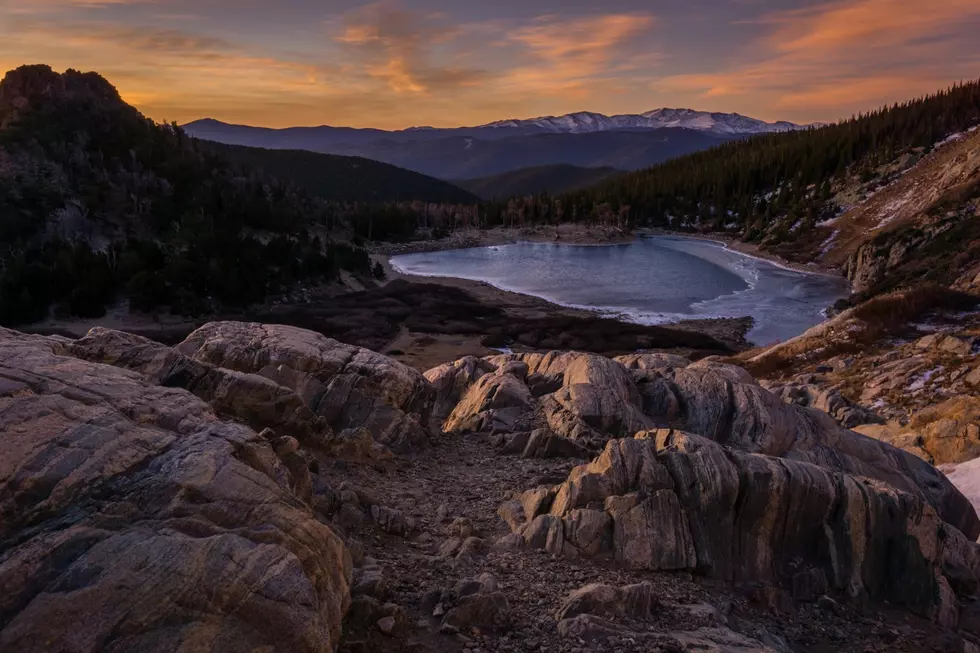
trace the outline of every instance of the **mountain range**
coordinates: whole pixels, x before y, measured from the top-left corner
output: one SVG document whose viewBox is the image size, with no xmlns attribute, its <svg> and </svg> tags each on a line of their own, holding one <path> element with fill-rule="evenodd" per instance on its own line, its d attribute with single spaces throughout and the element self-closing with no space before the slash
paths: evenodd
<svg viewBox="0 0 980 653">
<path fill-rule="evenodd" d="M 700 112 L 688 109 L 660 109 L 642 114 L 609 116 L 586 112 L 521 120 L 506 120 L 473 127 L 449 128 L 416 127 L 394 131 L 325 126 L 275 129 L 228 124 L 212 119 L 199 120 L 183 126 L 188 133 L 199 138 L 228 144 L 277 149 L 295 149 L 368 158 L 446 180 L 469 179 L 498 175 L 528 167 L 559 165 L 570 165 L 588 168 L 610 167 L 622 170 L 637 170 L 689 153 L 706 149 L 728 141 L 762 133 L 785 132 L 806 128 L 789 122 L 770 123 L 736 114 Z"/>
<path fill-rule="evenodd" d="M 722 135 L 740 135 L 792 131 L 808 127 L 784 121 L 769 123 L 735 113 L 712 113 L 687 109 L 661 108 L 641 114 L 629 114 L 609 116 L 591 112 L 579 112 L 556 117 L 550 116 L 524 120 L 503 120 L 485 125 L 477 129 L 502 129 L 506 128 L 537 129 L 554 133 L 585 133 L 618 130 L 640 130 L 676 127 Z"/>
</svg>

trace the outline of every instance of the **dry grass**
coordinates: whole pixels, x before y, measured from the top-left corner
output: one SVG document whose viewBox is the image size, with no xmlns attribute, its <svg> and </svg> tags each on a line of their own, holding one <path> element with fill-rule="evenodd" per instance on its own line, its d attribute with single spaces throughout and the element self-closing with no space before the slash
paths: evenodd
<svg viewBox="0 0 980 653">
<path fill-rule="evenodd" d="M 980 424 L 980 398 L 968 395 L 962 395 L 950 399 L 938 405 L 930 406 L 916 413 L 909 424 L 913 430 L 922 430 L 927 426 L 942 419 L 952 420 L 959 426 L 964 426 L 968 424 Z"/>
<path fill-rule="evenodd" d="M 768 354 L 765 348 L 747 351 L 733 358 L 732 362 L 744 366 L 754 377 L 774 379 L 784 378 L 800 372 L 807 368 L 838 356 L 862 353 L 891 338 L 909 334 L 914 331 L 914 324 L 930 314 L 942 311 L 966 311 L 976 307 L 980 298 L 935 284 L 929 283 L 875 297 L 850 310 L 849 317 L 850 324 L 824 336 L 807 338 L 793 346 L 773 348 Z"/>
<path fill-rule="evenodd" d="M 851 315 L 866 325 L 859 337 L 866 345 L 876 342 L 882 337 L 898 335 L 907 330 L 911 324 L 936 311 L 965 311 L 975 308 L 980 298 L 933 283 L 928 283 L 910 289 L 893 292 L 873 298 L 854 308 Z"/>
<path fill-rule="evenodd" d="M 752 360 L 748 360 L 740 362 L 733 361 L 747 370 L 753 377 L 763 379 L 777 379 L 793 375 L 808 367 L 838 356 L 860 353 L 866 349 L 865 345 L 849 340 L 841 340 L 829 343 L 825 346 L 802 353 L 798 353 L 790 351 L 778 352 Z"/>
</svg>

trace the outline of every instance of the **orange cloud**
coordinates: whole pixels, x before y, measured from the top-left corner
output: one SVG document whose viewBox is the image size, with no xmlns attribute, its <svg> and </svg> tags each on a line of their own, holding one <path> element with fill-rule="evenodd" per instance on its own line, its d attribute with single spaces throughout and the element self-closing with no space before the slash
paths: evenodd
<svg viewBox="0 0 980 653">
<path fill-rule="evenodd" d="M 391 1 L 368 5 L 348 16 L 343 30 L 335 38 L 362 67 L 369 76 L 382 81 L 397 94 L 421 94 L 478 84 L 490 75 L 489 71 L 473 66 L 438 64 L 434 49 L 441 45 L 453 45 L 453 61 L 457 62 L 467 57 L 466 48 L 456 40 L 461 31 L 459 26 L 444 23 L 441 15 L 434 13 L 425 14 L 403 10 Z"/>
<path fill-rule="evenodd" d="M 297 26 L 297 42 L 250 30 L 249 21 L 211 22 L 190 15 L 186 0 L 0 0 L 0 69 L 33 62 L 100 72 L 117 85 L 124 96 L 154 118 L 184 121 L 206 116 L 270 126 L 323 123 L 398 128 L 420 124 L 448 126 L 587 109 L 609 113 L 646 110 L 666 105 L 740 112 L 768 119 L 825 120 L 935 90 L 944 83 L 978 75 L 980 58 L 973 33 L 980 29 L 980 0 L 947 0 L 924 7 L 921 0 L 832 0 L 808 9 L 770 13 L 751 22 L 758 35 L 722 54 L 720 47 L 692 50 L 712 30 L 686 25 L 672 9 L 662 16 L 614 11 L 467 22 L 399 0 L 384 0 L 338 16 L 325 9 L 326 23 Z M 717 24 L 711 27 L 736 34 L 749 28 Z M 675 74 L 657 75 L 669 55 Z M 305 0 L 283 0 L 284 20 L 291 2 L 302 4 Z M 678 33 L 691 45 L 678 47 Z M 118 4 L 140 5 L 112 10 Z M 177 5 L 181 12 L 162 12 Z"/>
<path fill-rule="evenodd" d="M 526 63 L 510 70 L 503 84 L 508 87 L 529 92 L 547 93 L 568 99 L 586 98 L 620 76 L 658 61 L 661 55 L 656 51 L 640 55 L 624 56 L 622 48 L 651 29 L 656 22 L 653 16 L 642 14 L 612 14 L 566 20 L 556 16 L 542 16 L 531 25 L 513 30 L 507 37 L 508 43 L 521 45 L 527 50 Z"/>
<path fill-rule="evenodd" d="M 771 29 L 747 49 L 747 62 L 717 71 L 669 76 L 657 81 L 655 87 L 673 92 L 693 94 L 701 98 L 722 98 L 756 106 L 760 117 L 794 117 L 805 120 L 825 119 L 829 111 L 841 117 L 879 105 L 935 91 L 941 84 L 975 76 L 980 58 L 974 38 L 962 29 L 965 22 L 980 20 L 980 0 L 946 0 L 942 3 L 924 3 L 919 0 L 850 0 L 831 2 L 808 9 L 774 13 L 757 22 Z"/>
<path fill-rule="evenodd" d="M 808 9 L 772 14 L 767 20 L 780 26 L 770 37 L 773 46 L 780 52 L 826 52 L 837 48 L 858 46 L 867 47 L 890 47 L 901 46 L 925 35 L 936 36 L 965 18 L 980 15 L 980 2 L 976 0 L 944 0 L 938 4 L 916 0 L 861 0 L 835 2 Z"/>
</svg>

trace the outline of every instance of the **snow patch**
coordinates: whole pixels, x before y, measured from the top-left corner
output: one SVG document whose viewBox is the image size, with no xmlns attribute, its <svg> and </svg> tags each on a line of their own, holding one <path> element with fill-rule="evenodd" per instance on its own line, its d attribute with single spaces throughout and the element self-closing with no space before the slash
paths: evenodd
<svg viewBox="0 0 980 653">
<path fill-rule="evenodd" d="M 821 248 L 821 255 L 824 255 L 828 253 L 832 247 L 841 230 L 837 229 L 822 243 Z"/>
<path fill-rule="evenodd" d="M 917 193 L 917 189 L 913 188 L 907 191 L 902 197 L 889 201 L 880 209 L 878 213 L 880 220 L 874 230 L 881 229 L 896 219 L 898 212 L 910 203 Z"/>
<path fill-rule="evenodd" d="M 933 369 L 925 371 L 920 374 L 913 377 L 907 387 L 909 391 L 913 392 L 924 389 L 927 383 L 937 374 L 943 371 L 944 367 L 940 365 Z"/>
<path fill-rule="evenodd" d="M 975 509 L 980 510 L 980 458 L 957 464 L 944 465 L 939 468 L 960 492 L 968 499 Z"/>
<path fill-rule="evenodd" d="M 957 132 L 949 136 L 935 144 L 935 147 L 941 147 L 949 143 L 957 141 L 962 139 L 966 135 L 962 132 Z"/>
</svg>

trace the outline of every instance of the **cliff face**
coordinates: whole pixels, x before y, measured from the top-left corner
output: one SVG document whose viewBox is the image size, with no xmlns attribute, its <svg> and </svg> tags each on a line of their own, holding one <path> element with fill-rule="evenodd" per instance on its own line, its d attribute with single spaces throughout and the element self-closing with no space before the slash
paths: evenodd
<svg viewBox="0 0 980 653">
<path fill-rule="evenodd" d="M 111 108 L 116 109 L 125 105 L 115 88 L 97 73 L 81 73 L 71 69 L 60 75 L 44 64 L 20 67 L 7 73 L 0 85 L 0 130 L 10 126 L 24 114 L 44 104 L 62 105 L 71 104 L 88 106 L 98 105 L 104 110 Z M 133 116 L 139 116 L 135 109 L 131 109 Z"/>
<path fill-rule="evenodd" d="M 911 454 L 847 430 L 822 411 L 784 403 L 735 365 L 643 353 L 614 359 L 568 351 L 460 360 L 421 374 L 383 356 L 290 327 L 226 322 L 206 325 L 175 348 L 101 328 L 76 341 L 0 330 L 0 463 L 0 647 L 4 650 L 142 651 L 327 650 L 359 643 L 371 650 L 399 650 L 408 639 L 477 628 L 487 651 L 512 650 L 504 631 L 563 645 L 613 632 L 653 645 L 689 651 L 739 641 L 740 650 L 783 650 L 764 643 L 758 614 L 749 609 L 735 622 L 690 602 L 692 591 L 721 606 L 725 593 L 650 573 L 681 570 L 758 589 L 787 616 L 822 601 L 888 601 L 929 618 L 937 629 L 974 629 L 972 593 L 980 581 L 977 513 L 940 472 Z M 549 621 L 524 572 L 537 548 L 557 555 L 540 586 L 550 602 L 581 585 L 570 560 L 598 559 L 589 577 L 626 588 L 579 589 Z M 806 619 L 795 637 L 838 617 L 832 611 Z M 660 609 L 635 597 L 652 591 L 659 582 Z M 594 461 L 572 469 L 569 458 Z M 445 589 L 446 575 L 462 579 Z"/>
<path fill-rule="evenodd" d="M 980 213 L 980 129 L 955 136 L 899 175 L 897 179 L 856 204 L 828 226 L 827 244 L 819 259 L 825 265 L 842 267 L 856 292 L 875 294 L 913 283 L 930 280 L 949 285 L 968 272 L 975 276 L 980 265 L 977 250 L 980 234 L 976 227 L 976 218 Z"/>
</svg>

